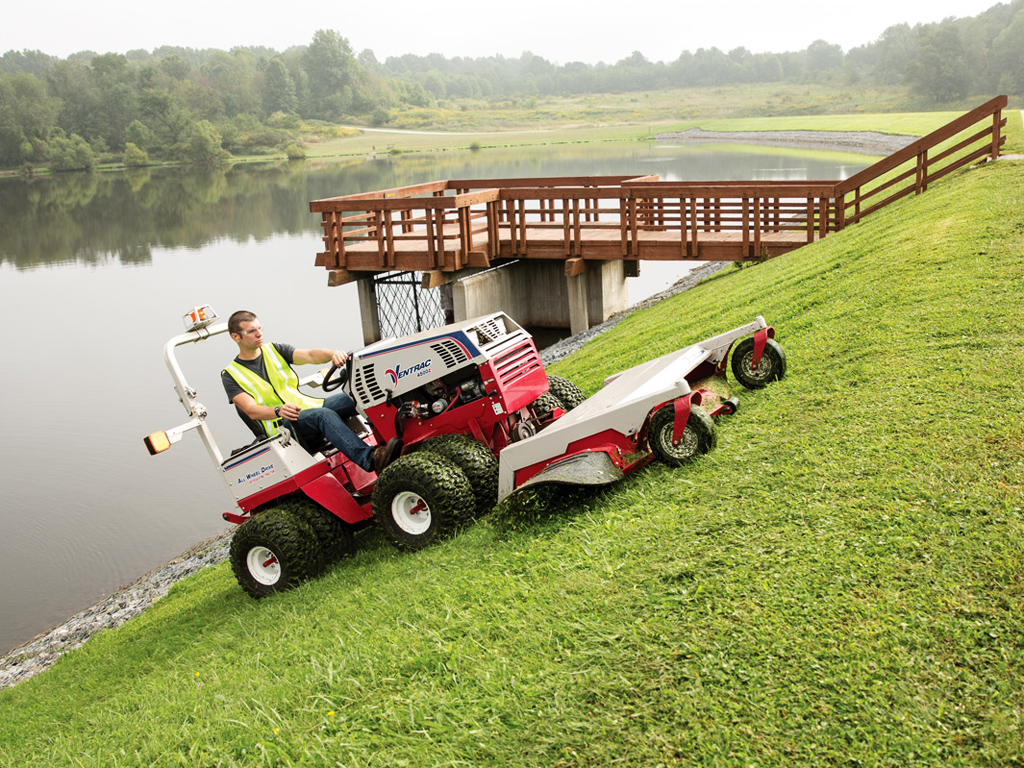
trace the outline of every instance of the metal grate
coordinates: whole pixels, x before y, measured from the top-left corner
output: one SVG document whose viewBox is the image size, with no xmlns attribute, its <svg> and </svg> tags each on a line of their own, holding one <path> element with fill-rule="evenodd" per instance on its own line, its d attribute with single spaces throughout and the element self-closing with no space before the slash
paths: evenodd
<svg viewBox="0 0 1024 768">
<path fill-rule="evenodd" d="M 425 289 L 421 288 L 421 272 L 393 272 L 374 277 L 381 334 L 381 338 L 398 337 L 442 326 L 447 322 L 440 288 Z"/>
</svg>

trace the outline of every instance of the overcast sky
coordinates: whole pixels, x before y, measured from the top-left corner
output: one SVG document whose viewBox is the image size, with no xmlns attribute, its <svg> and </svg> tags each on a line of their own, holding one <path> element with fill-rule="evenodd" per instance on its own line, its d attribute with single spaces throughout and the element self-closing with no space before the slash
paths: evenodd
<svg viewBox="0 0 1024 768">
<path fill-rule="evenodd" d="M 742 46 L 754 52 L 800 51 L 819 38 L 847 49 L 873 41 L 891 24 L 937 22 L 945 18 L 974 16 L 998 3 L 993 0 L 865 0 L 844 4 L 807 0 L 650 0 L 610 3 L 555 0 L 440 0 L 386 0 L 378 2 L 285 2 L 266 0 L 177 0 L 167 3 L 143 4 L 121 0 L 49 0 L 40 4 L 7 0 L 0 22 L 0 54 L 9 50 L 39 50 L 62 58 L 84 49 L 103 53 L 156 48 L 163 45 L 225 49 L 256 44 L 282 51 L 294 45 L 308 45 L 316 29 L 333 29 L 348 39 L 355 53 L 370 48 L 380 59 L 404 53 L 478 57 L 499 54 L 513 58 L 528 50 L 558 64 L 574 61 L 613 63 L 637 50 L 653 61 L 672 61 L 684 50 L 715 47 L 727 51 Z"/>
</svg>

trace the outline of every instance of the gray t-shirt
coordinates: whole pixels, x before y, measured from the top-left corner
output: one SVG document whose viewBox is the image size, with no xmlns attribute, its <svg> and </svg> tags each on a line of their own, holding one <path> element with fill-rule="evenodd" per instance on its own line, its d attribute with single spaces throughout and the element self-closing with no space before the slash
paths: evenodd
<svg viewBox="0 0 1024 768">
<path fill-rule="evenodd" d="M 252 371 L 265 380 L 268 380 L 263 354 L 253 360 L 243 360 L 236 357 L 235 362 Z M 230 403 L 239 394 L 246 392 L 225 369 L 222 373 L 222 382 Z M 291 345 L 274 342 L 273 345 L 287 363 L 292 366 L 295 347 Z"/>
</svg>

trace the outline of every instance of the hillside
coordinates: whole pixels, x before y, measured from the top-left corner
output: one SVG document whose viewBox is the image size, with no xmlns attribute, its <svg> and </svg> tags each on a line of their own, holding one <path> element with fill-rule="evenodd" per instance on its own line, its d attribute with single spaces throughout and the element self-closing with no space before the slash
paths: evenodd
<svg viewBox="0 0 1024 768">
<path fill-rule="evenodd" d="M 258 604 L 245 597 L 224 565 L 199 573 L 124 627 L 95 637 L 44 674 L 0 693 L 0 765 L 365 766 L 426 765 L 882 765 L 1003 766 L 1024 764 L 1024 382 L 1021 375 L 1021 297 L 1024 292 L 1024 163 L 1006 160 L 955 175 L 823 241 L 767 263 L 719 273 L 698 287 L 632 316 L 554 368 L 591 392 L 612 372 L 763 315 L 775 326 L 789 359 L 789 377 L 761 392 L 739 392 L 741 411 L 720 423 L 718 449 L 685 471 L 653 466 L 609 490 L 506 505 L 454 539 L 413 556 L 397 554 L 373 530 L 362 534 L 360 551 L 314 583 Z"/>
</svg>

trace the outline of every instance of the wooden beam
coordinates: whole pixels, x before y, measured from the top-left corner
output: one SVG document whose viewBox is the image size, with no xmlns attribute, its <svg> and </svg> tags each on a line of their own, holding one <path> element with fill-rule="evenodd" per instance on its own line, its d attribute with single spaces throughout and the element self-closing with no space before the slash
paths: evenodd
<svg viewBox="0 0 1024 768">
<path fill-rule="evenodd" d="M 583 274 L 586 270 L 586 264 L 583 258 L 570 258 L 565 261 L 565 277 L 574 277 Z"/>
<path fill-rule="evenodd" d="M 358 279 L 358 278 L 349 271 L 344 269 L 328 270 L 328 287 L 334 287 L 343 285 Z"/>
</svg>

